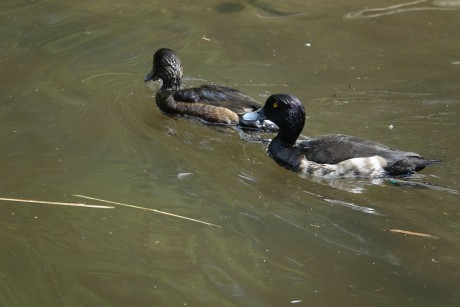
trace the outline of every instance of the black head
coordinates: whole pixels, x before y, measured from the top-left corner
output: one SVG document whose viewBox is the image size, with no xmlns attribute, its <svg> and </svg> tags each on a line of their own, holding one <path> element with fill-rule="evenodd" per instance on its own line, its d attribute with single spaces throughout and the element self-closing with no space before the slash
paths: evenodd
<svg viewBox="0 0 460 307">
<path fill-rule="evenodd" d="M 174 52 L 172 49 L 162 48 L 157 50 L 153 56 L 153 66 L 151 71 L 144 79 L 145 82 L 152 80 L 155 81 L 161 79 L 163 83 L 162 89 L 172 89 L 176 90 L 180 88 L 182 77 L 183 71 L 180 59 Z"/>
<path fill-rule="evenodd" d="M 296 97 L 292 95 L 288 94 L 274 94 L 269 97 L 266 102 L 263 109 L 265 114 L 266 118 L 274 122 L 279 126 L 290 126 L 293 124 L 304 126 L 305 122 L 305 109 L 300 100 Z"/>
<path fill-rule="evenodd" d="M 305 111 L 304 107 L 298 98 L 292 95 L 286 94 L 275 94 L 268 98 L 263 108 L 262 108 L 254 112 L 244 114 L 242 119 L 249 120 L 260 120 L 267 119 L 276 124 L 279 128 L 279 132 L 278 137 L 284 142 L 290 144 L 294 144 L 303 129 L 305 122 Z"/>
</svg>

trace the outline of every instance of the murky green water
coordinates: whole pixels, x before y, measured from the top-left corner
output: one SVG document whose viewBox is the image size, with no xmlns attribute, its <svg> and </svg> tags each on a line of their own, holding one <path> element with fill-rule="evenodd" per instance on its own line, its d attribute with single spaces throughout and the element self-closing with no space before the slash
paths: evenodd
<svg viewBox="0 0 460 307">
<path fill-rule="evenodd" d="M 413 181 L 459 190 L 460 5 L 460 1 L 345 1 L 170 1 L 2 1 L 0 16 L 0 197 L 76 202 L 84 201 L 71 195 L 80 194 L 161 210 L 220 225 L 221 229 L 133 208 L 98 209 L 0 202 L 0 306 L 239 306 L 458 306 L 460 298 L 460 195 L 444 190 L 418 189 L 362 180 L 321 181 L 299 177 L 275 164 L 267 155 L 262 144 L 244 142 L 237 131 L 209 127 L 195 121 L 171 118 L 157 111 L 153 97 L 160 84 L 144 84 L 142 76 L 150 70 L 152 52 L 161 47 L 176 49 L 185 67 L 185 87 L 210 82 L 234 86 L 263 101 L 270 93 L 288 92 L 300 97 L 307 109 L 309 118 L 303 135 L 346 133 L 368 138 L 446 161 L 413 177 Z M 399 229 L 435 235 L 438 239 L 392 234 L 388 229 Z"/>
</svg>

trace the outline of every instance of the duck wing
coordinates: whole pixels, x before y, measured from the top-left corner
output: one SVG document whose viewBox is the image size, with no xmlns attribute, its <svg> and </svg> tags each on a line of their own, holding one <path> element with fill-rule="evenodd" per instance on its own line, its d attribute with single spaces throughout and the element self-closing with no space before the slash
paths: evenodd
<svg viewBox="0 0 460 307">
<path fill-rule="evenodd" d="M 362 157 L 369 157 L 377 155 L 382 157 L 386 160 L 387 164 L 385 168 L 388 173 L 392 175 L 400 175 L 422 170 L 426 166 L 439 162 L 439 160 L 427 160 L 418 154 L 413 152 L 409 152 L 398 150 L 376 142 L 357 137 L 338 134 L 340 135 L 331 135 L 321 136 L 315 139 L 299 142 L 296 146 L 303 152 L 307 159 L 319 163 L 335 164 L 348 159 Z"/>
<path fill-rule="evenodd" d="M 199 87 L 184 89 L 175 92 L 173 96 L 176 101 L 195 103 L 202 103 L 229 109 L 238 114 L 255 111 L 263 106 L 260 103 L 238 90 L 230 87 L 218 85 L 203 85 Z"/>
</svg>

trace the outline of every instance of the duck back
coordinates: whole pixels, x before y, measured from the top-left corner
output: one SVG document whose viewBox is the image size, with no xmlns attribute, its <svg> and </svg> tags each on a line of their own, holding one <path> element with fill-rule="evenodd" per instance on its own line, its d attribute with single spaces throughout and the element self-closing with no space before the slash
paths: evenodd
<svg viewBox="0 0 460 307">
<path fill-rule="evenodd" d="M 429 165 L 439 162 L 439 160 L 427 160 L 418 154 L 413 152 L 408 152 L 394 149 L 382 144 L 372 141 L 353 136 L 344 135 L 340 134 L 321 136 L 315 139 L 299 142 L 299 146 L 307 159 L 318 163 L 335 164 L 345 160 L 362 157 L 380 156 L 386 160 L 387 165 L 385 169 L 390 175 L 400 175 L 419 171 Z"/>
<path fill-rule="evenodd" d="M 192 88 L 184 89 L 177 91 L 173 94 L 175 100 L 180 102 L 199 103 L 208 104 L 213 106 L 226 108 L 238 114 L 242 114 L 246 112 L 250 112 L 254 111 L 262 106 L 260 103 L 240 91 L 230 87 L 218 85 L 201 85 L 203 86 Z"/>
</svg>

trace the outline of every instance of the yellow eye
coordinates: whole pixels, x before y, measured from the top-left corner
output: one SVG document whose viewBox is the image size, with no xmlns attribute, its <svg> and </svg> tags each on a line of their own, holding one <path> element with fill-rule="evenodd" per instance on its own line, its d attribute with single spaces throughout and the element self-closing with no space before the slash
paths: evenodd
<svg viewBox="0 0 460 307">
<path fill-rule="evenodd" d="M 278 103 L 276 102 L 274 102 L 273 105 L 274 108 L 277 108 L 278 107 Z"/>
</svg>

